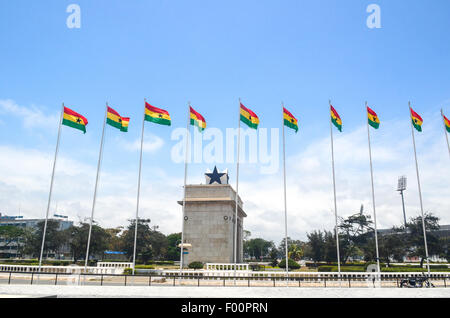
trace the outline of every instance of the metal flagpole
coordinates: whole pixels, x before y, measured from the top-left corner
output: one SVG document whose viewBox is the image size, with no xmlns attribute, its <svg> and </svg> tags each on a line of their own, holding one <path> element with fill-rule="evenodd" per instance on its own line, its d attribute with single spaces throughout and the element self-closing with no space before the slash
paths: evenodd
<svg viewBox="0 0 450 318">
<path fill-rule="evenodd" d="M 287 224 L 287 209 L 286 188 L 286 174 L 285 153 L 285 138 L 284 117 L 284 104 L 282 101 L 282 125 L 283 147 L 283 160 L 284 192 L 284 203 L 285 225 L 285 244 L 286 272 L 286 286 L 290 285 L 288 280 L 289 278 L 288 263 L 288 245 Z"/>
<path fill-rule="evenodd" d="M 237 234 L 238 212 L 238 200 L 239 174 L 240 140 L 240 131 L 241 129 L 240 124 L 241 120 L 240 119 L 241 100 L 239 97 L 238 119 L 238 127 L 237 148 L 237 156 L 236 177 L 236 187 L 235 208 L 235 222 L 234 229 L 235 233 L 234 244 L 234 285 L 236 285 L 236 277 L 237 257 L 237 239 L 238 235 Z"/>
<path fill-rule="evenodd" d="M 425 252 L 427 263 L 428 274 L 430 274 L 430 269 L 427 242 L 425 223 L 424 218 L 423 205 L 422 198 L 420 181 L 418 165 L 416 149 L 415 138 L 414 129 L 413 124 L 411 119 L 411 125 L 412 135 L 414 150 L 416 169 L 417 178 L 418 184 L 419 195 L 421 210 L 422 224 L 424 237 L 425 251 Z M 410 111 L 410 116 L 411 114 L 411 109 L 410 102 L 408 102 L 409 109 Z"/>
<path fill-rule="evenodd" d="M 448 145 L 449 157 L 450 155 L 450 146 L 449 142 L 448 135 L 446 128 L 444 116 L 443 110 L 441 108 L 441 113 L 443 121 L 444 127 L 444 133 L 446 137 L 447 147 Z"/>
<path fill-rule="evenodd" d="M 63 102 L 60 117 L 59 126 L 58 130 L 57 141 L 54 158 L 54 162 L 53 164 L 51 180 L 49 193 L 47 209 L 46 212 L 46 216 L 44 224 L 43 234 L 40 254 L 39 263 L 39 267 L 38 272 L 41 272 L 42 261 L 43 255 L 44 245 L 45 241 L 48 218 L 50 207 L 53 188 L 55 169 L 57 159 L 57 155 L 59 150 L 60 136 L 63 116 L 64 110 L 64 104 Z"/>
<path fill-rule="evenodd" d="M 373 209 L 374 221 L 375 239 L 376 251 L 377 269 L 379 276 L 380 274 L 380 270 L 379 251 L 378 245 L 377 226 L 377 222 L 376 215 L 374 187 L 373 176 L 373 169 L 372 160 L 371 145 L 370 134 L 369 123 L 367 119 L 368 144 L 369 148 L 370 167 L 371 177 L 372 199 Z M 366 112 L 367 112 L 367 108 L 368 106 L 366 101 L 365 104 L 366 108 Z"/>
<path fill-rule="evenodd" d="M 189 101 L 188 104 L 188 114 L 187 118 L 186 135 L 185 159 L 185 163 L 184 184 L 184 193 L 183 197 L 182 216 L 182 226 L 180 254 L 180 276 L 182 273 L 184 257 L 184 239 L 185 217 L 186 195 L 187 173 L 188 164 L 189 146 L 189 136 L 190 114 L 190 108 L 191 106 Z"/>
<path fill-rule="evenodd" d="M 103 125 L 101 141 L 98 162 L 97 171 L 94 192 L 93 202 L 91 214 L 89 231 L 88 238 L 86 254 L 85 261 L 84 273 L 86 273 L 87 269 L 88 262 L 89 256 L 89 252 L 91 236 L 93 220 L 96 201 L 97 189 L 99 177 L 100 169 L 102 158 L 104 141 L 105 129 L 108 104 L 106 102 L 104 121 Z"/>
<path fill-rule="evenodd" d="M 136 210 L 135 227 L 134 247 L 133 254 L 133 276 L 135 273 L 136 254 L 137 244 L 138 221 L 139 204 L 140 200 L 140 196 L 141 174 L 142 165 L 143 143 L 144 134 L 145 120 L 145 103 L 144 106 L 144 110 L 142 126 L 141 138 L 140 153 L 139 167 L 138 174 L 138 179 L 137 200 Z M 144 99 L 144 102 L 146 102 L 146 99 Z"/>
<path fill-rule="evenodd" d="M 338 271 L 338 276 L 340 280 L 341 278 L 340 260 L 339 243 L 338 225 L 337 210 L 336 192 L 335 177 L 334 156 L 334 147 L 333 134 L 332 123 L 330 119 L 331 146 L 332 158 L 332 167 L 333 185 L 334 199 L 335 221 L 335 228 L 337 253 Z M 331 100 L 329 100 L 330 109 L 331 107 Z"/>
</svg>

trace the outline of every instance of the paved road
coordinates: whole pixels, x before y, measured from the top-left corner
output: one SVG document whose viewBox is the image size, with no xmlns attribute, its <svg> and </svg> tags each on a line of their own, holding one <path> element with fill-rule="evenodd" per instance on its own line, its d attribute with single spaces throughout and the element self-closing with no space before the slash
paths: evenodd
<svg viewBox="0 0 450 318">
<path fill-rule="evenodd" d="M 61 298 L 76 297 L 143 297 L 157 298 L 160 297 L 168 298 L 315 298 L 319 297 L 326 298 L 396 298 L 398 297 L 407 298 L 421 298 L 425 297 L 438 298 L 450 298 L 450 288 L 431 288 L 411 289 L 389 288 L 318 288 L 278 287 L 253 287 L 249 288 L 241 287 L 199 287 L 141 286 L 68 286 L 9 285 L 0 285 L 0 297 L 5 297 L 9 295 L 25 295 L 33 297 L 41 296 L 56 295 Z"/>
</svg>

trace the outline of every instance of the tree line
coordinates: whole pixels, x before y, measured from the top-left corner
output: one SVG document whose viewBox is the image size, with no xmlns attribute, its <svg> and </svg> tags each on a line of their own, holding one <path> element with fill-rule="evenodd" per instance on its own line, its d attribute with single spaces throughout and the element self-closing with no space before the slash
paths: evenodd
<svg viewBox="0 0 450 318">
<path fill-rule="evenodd" d="M 370 216 L 361 212 L 340 219 L 338 227 L 340 254 L 342 264 L 355 260 L 376 261 L 375 243 L 373 223 Z M 402 262 L 405 257 L 419 257 L 422 265 L 425 259 L 424 241 L 421 216 L 410 219 L 406 225 L 392 227 L 388 232 L 378 232 L 378 238 L 380 261 L 388 264 L 393 261 Z M 158 230 L 158 226 L 150 226 L 150 219 L 140 219 L 138 223 L 138 241 L 136 254 L 138 263 L 146 263 L 150 261 L 167 260 L 178 261 L 180 256 L 178 245 L 181 241 L 181 232 L 165 235 Z M 59 222 L 55 220 L 48 220 L 44 253 L 44 258 L 64 253 L 76 262 L 85 259 L 89 224 L 82 221 L 64 230 L 59 231 Z M 132 260 L 134 243 L 135 220 L 129 220 L 127 227 L 104 228 L 94 223 L 92 227 L 90 253 L 90 259 L 104 260 L 112 257 L 105 255 L 105 251 L 119 251 L 124 253 L 126 260 Z M 316 263 L 323 262 L 332 263 L 337 261 L 335 230 L 315 230 L 307 234 L 307 241 L 298 240 L 288 237 L 288 257 L 294 261 L 309 260 Z M 24 228 L 13 226 L 0 226 L 0 237 L 4 250 L 11 246 L 19 246 L 18 253 L 22 256 L 39 257 L 42 241 L 44 222 L 39 222 L 35 228 Z M 251 238 L 250 231 L 244 231 L 244 258 L 249 261 L 270 261 L 275 266 L 285 258 L 285 238 L 278 245 L 262 238 Z M 435 255 L 450 261 L 450 236 L 440 235 L 437 231 L 440 227 L 438 218 L 429 212 L 424 219 L 427 232 L 428 251 L 430 256 Z"/>
<path fill-rule="evenodd" d="M 410 219 L 406 225 L 394 226 L 388 231 L 378 232 L 379 257 L 381 261 L 389 265 L 391 261 L 402 262 L 407 257 L 418 257 L 422 266 L 426 259 L 425 255 L 424 238 L 422 224 L 422 218 L 418 216 Z M 342 264 L 355 260 L 360 260 L 370 262 L 376 262 L 375 234 L 373 224 L 370 215 L 365 214 L 362 212 L 340 219 L 338 226 L 340 256 Z M 337 261 L 336 237 L 335 230 L 315 230 L 307 234 L 307 241 L 295 240 L 288 237 L 288 258 L 297 261 L 303 259 L 312 261 L 316 263 L 321 262 L 333 263 Z M 285 258 L 285 239 L 283 239 L 277 247 L 274 242 L 258 238 L 250 239 L 251 232 L 246 232 L 244 244 L 244 253 L 247 258 L 257 260 L 270 260 L 276 266 L 277 260 Z M 450 262 L 450 236 L 437 233 L 440 227 L 439 218 L 428 212 L 424 217 L 424 221 L 426 230 L 429 256 L 437 256 Z"/>
<path fill-rule="evenodd" d="M 138 219 L 136 258 L 138 263 L 145 263 L 151 260 L 179 260 L 181 250 L 177 247 L 181 240 L 181 233 L 174 233 L 166 236 L 158 230 L 158 226 L 150 226 L 150 219 Z M 50 219 L 47 224 L 46 237 L 44 248 L 44 257 L 59 255 L 68 253 L 74 262 L 85 259 L 89 228 L 89 223 L 80 221 L 77 225 L 73 225 L 64 230 L 59 230 L 59 221 Z M 94 223 L 92 227 L 90 249 L 90 259 L 103 260 L 112 256 L 105 256 L 105 251 L 116 251 L 123 252 L 127 260 L 132 260 L 134 249 L 135 220 L 130 220 L 126 228 L 121 227 L 113 228 L 104 228 Z M 42 220 L 35 228 L 25 228 L 14 226 L 0 226 L 0 237 L 3 242 L 3 249 L 13 246 L 18 246 L 18 255 L 30 257 L 39 257 L 41 248 L 44 223 Z"/>
</svg>

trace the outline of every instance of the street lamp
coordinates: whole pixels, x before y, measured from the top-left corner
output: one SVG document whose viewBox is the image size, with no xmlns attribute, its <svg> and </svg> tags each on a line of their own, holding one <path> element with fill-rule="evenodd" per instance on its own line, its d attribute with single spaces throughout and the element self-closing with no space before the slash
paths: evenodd
<svg viewBox="0 0 450 318">
<path fill-rule="evenodd" d="M 407 180 L 406 176 L 400 176 L 398 180 L 398 186 L 397 191 L 399 191 L 402 199 L 403 214 L 404 218 L 405 229 L 406 231 L 407 223 L 404 200 L 403 191 L 406 190 Z"/>
</svg>

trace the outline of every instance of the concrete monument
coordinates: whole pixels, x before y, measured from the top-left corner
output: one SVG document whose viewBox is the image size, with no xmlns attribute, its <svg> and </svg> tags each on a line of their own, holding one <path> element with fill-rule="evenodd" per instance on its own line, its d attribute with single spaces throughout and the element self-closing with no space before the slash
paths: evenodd
<svg viewBox="0 0 450 318">
<path fill-rule="evenodd" d="M 213 171 L 205 173 L 206 185 L 186 185 L 186 199 L 184 223 L 184 243 L 188 244 L 187 254 L 184 254 L 184 265 L 197 261 L 205 263 L 234 263 L 234 246 L 235 234 L 234 230 L 235 214 L 235 204 L 236 192 L 228 183 L 229 179 L 227 169 L 223 172 L 219 173 L 216 166 Z M 244 205 L 238 196 L 237 244 L 237 263 L 241 263 L 243 259 L 243 218 L 247 216 L 242 207 Z M 178 201 L 179 205 L 183 205 L 183 201 Z"/>
</svg>

